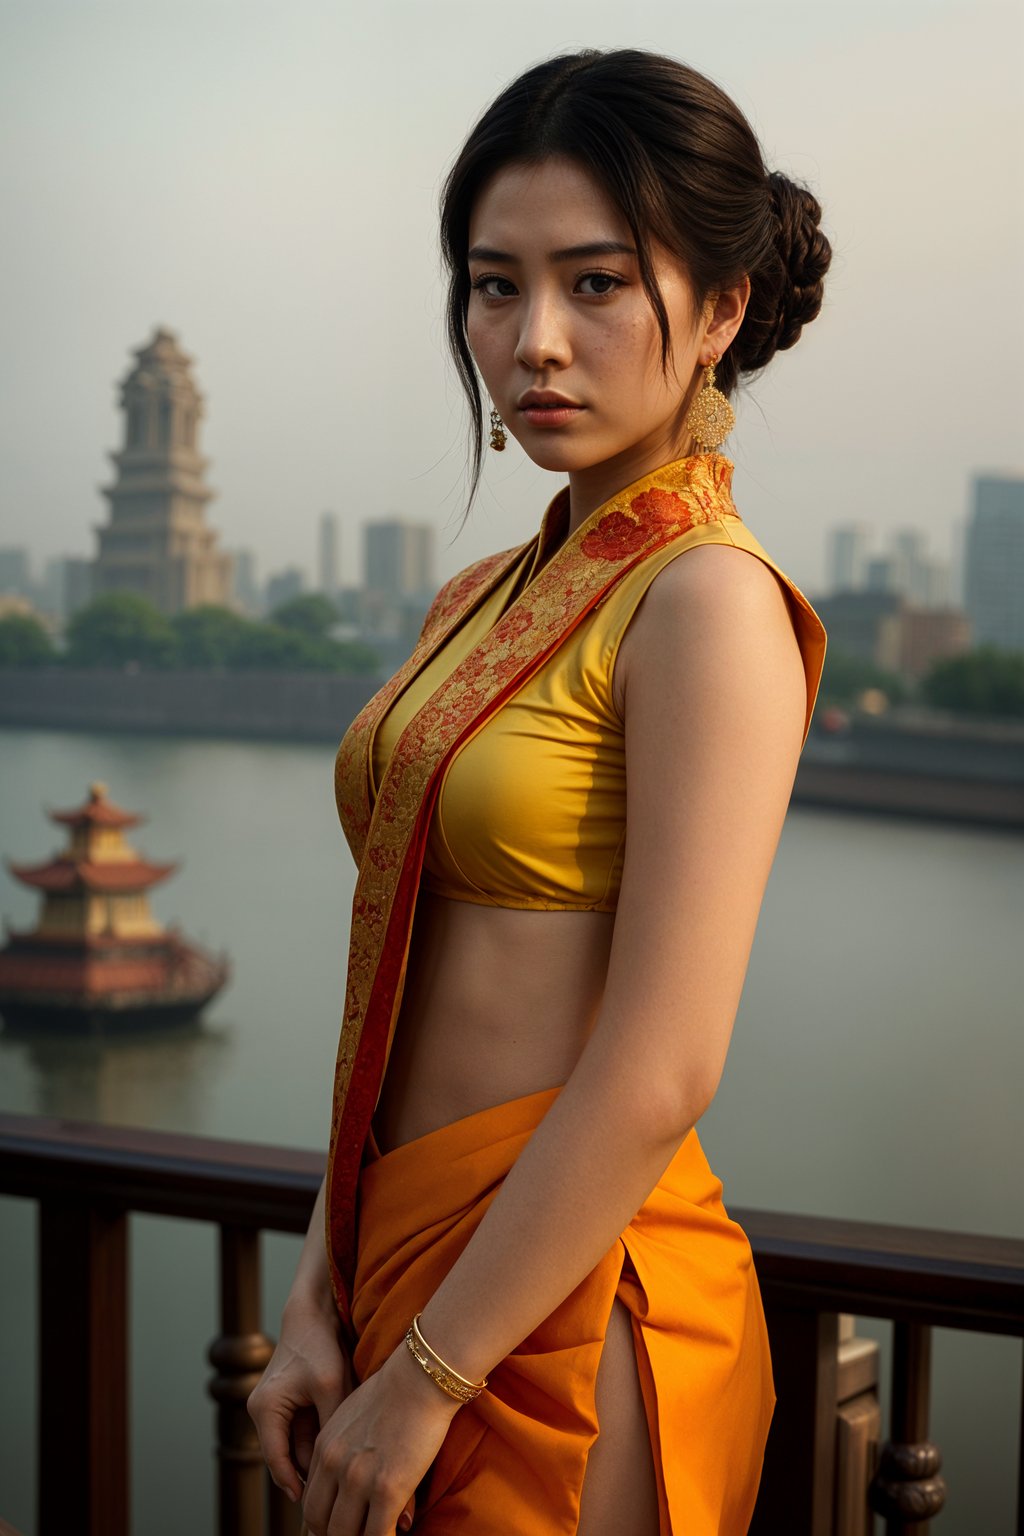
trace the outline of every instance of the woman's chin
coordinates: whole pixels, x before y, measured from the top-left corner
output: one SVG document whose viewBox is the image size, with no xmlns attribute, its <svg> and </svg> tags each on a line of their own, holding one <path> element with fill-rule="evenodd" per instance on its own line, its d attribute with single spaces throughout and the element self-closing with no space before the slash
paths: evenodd
<svg viewBox="0 0 1024 1536">
<path fill-rule="evenodd" d="M 524 441 L 517 439 L 527 456 L 540 468 L 557 473 L 579 472 L 603 461 L 607 456 L 600 446 L 567 440 L 555 441 L 553 433 L 544 437 L 538 432 Z"/>
</svg>

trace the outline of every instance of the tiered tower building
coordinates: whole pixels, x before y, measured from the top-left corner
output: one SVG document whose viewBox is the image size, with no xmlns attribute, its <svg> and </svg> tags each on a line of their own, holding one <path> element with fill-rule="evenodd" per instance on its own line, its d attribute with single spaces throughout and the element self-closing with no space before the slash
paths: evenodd
<svg viewBox="0 0 1024 1536">
<path fill-rule="evenodd" d="M 203 412 L 202 398 L 191 373 L 192 360 L 181 348 L 173 332 L 160 326 L 147 344 L 135 352 L 136 362 L 121 383 L 121 404 L 126 418 L 123 448 L 109 454 L 118 471 L 113 484 L 98 488 L 109 502 L 110 522 L 96 528 L 100 548 L 92 570 L 92 596 L 127 590 L 144 596 L 167 615 L 203 603 L 231 604 L 231 555 L 217 548 L 217 533 L 205 523 L 205 506 L 217 494 L 204 483 L 208 461 L 197 450 L 198 425 Z"/>
</svg>

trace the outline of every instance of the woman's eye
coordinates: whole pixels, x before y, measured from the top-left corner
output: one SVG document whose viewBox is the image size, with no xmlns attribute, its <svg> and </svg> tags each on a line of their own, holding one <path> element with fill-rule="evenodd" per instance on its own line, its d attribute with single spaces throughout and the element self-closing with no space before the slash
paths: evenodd
<svg viewBox="0 0 1024 1536">
<path fill-rule="evenodd" d="M 514 293 L 515 289 L 514 284 L 509 279 L 494 275 L 482 275 L 471 282 L 472 289 L 481 293 L 484 298 L 494 300 L 510 296 L 508 292 L 493 292 L 490 285 L 503 285 Z"/>
<path fill-rule="evenodd" d="M 583 275 L 579 281 L 583 283 L 594 283 L 608 286 L 599 286 L 596 290 L 592 290 L 590 296 L 604 296 L 613 292 L 618 287 L 623 285 L 623 281 L 610 273 L 592 272 Z"/>
</svg>

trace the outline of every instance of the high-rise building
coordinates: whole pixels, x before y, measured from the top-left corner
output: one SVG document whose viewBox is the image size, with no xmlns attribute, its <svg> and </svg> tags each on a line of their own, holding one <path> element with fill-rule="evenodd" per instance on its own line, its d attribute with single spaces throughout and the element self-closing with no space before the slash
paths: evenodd
<svg viewBox="0 0 1024 1536">
<path fill-rule="evenodd" d="M 19 545 L 0 548 L 0 593 L 30 595 L 32 583 L 28 549 Z"/>
<path fill-rule="evenodd" d="M 47 559 L 39 591 L 41 608 L 63 624 L 92 599 L 92 561 L 84 558 L 58 556 Z"/>
<path fill-rule="evenodd" d="M 233 565 L 232 600 L 235 607 L 250 616 L 257 616 L 262 610 L 262 598 L 256 574 L 256 558 L 252 549 L 236 548 L 230 551 Z"/>
<path fill-rule="evenodd" d="M 814 605 L 827 631 L 829 642 L 836 654 L 841 652 L 886 666 L 893 666 L 901 621 L 907 605 L 900 593 L 878 589 L 859 592 L 846 590 L 816 599 Z"/>
<path fill-rule="evenodd" d="M 953 604 L 952 576 L 950 563 L 937 560 L 929 560 L 922 575 L 922 593 L 919 600 L 919 605 L 924 608 L 934 610 L 958 605 Z"/>
<path fill-rule="evenodd" d="M 87 605 L 94 597 L 94 562 L 88 559 L 72 557 L 64 561 L 63 592 L 63 613 L 65 618 L 70 618 L 81 608 Z"/>
<path fill-rule="evenodd" d="M 402 519 L 389 519 L 364 525 L 365 585 L 366 591 L 393 597 L 432 597 L 434 593 L 434 553 L 435 531 L 431 525 L 410 522 Z"/>
<path fill-rule="evenodd" d="M 977 475 L 973 482 L 973 509 L 966 533 L 964 599 L 976 645 L 989 644 L 1008 650 L 1024 651 L 1024 477 Z"/>
<path fill-rule="evenodd" d="M 230 556 L 216 548 L 218 534 L 205 523 L 205 507 L 215 494 L 205 483 L 206 460 L 197 448 L 198 423 L 203 411 L 202 399 L 191 373 L 192 359 L 180 348 L 173 332 L 160 326 L 147 344 L 135 351 L 137 361 L 121 382 L 121 403 L 125 417 L 124 447 L 110 455 L 117 472 L 113 485 L 99 487 L 109 503 L 110 523 L 96 527 L 100 548 L 94 564 L 94 594 L 126 590 L 142 594 L 168 615 L 202 603 L 228 604 L 231 587 Z"/>
<path fill-rule="evenodd" d="M 333 601 L 337 598 L 340 582 L 340 539 L 337 515 L 330 511 L 323 511 L 320 517 L 318 531 L 318 590 Z"/>
<path fill-rule="evenodd" d="M 848 524 L 830 528 L 828 535 L 828 579 L 831 592 L 862 590 L 865 585 L 869 531 L 863 524 Z"/>
<path fill-rule="evenodd" d="M 929 561 L 926 536 L 921 530 L 913 528 L 903 528 L 892 533 L 890 544 L 890 557 L 893 562 L 896 588 L 913 603 L 922 604 L 927 586 Z"/>
<path fill-rule="evenodd" d="M 964 593 L 966 556 L 966 533 L 969 515 L 965 515 L 954 520 L 951 526 L 949 579 L 951 600 L 961 607 L 965 607 Z"/>
<path fill-rule="evenodd" d="M 828 572 L 830 593 L 862 591 L 899 593 L 918 608 L 946 608 L 951 602 L 952 577 L 949 563 L 932 559 L 928 552 L 926 532 L 915 528 L 902 528 L 892 535 L 887 553 L 875 554 L 869 548 L 870 530 L 862 524 L 838 525 L 828 532 Z"/>
<path fill-rule="evenodd" d="M 304 587 L 303 573 L 299 567 L 290 566 L 279 572 L 273 573 L 268 577 L 265 592 L 265 608 L 268 613 L 272 613 L 274 609 L 302 594 Z"/>
<path fill-rule="evenodd" d="M 434 569 L 435 530 L 432 526 L 395 518 L 364 525 L 364 585 L 360 598 L 359 630 L 361 635 L 375 650 L 385 670 L 393 669 L 402 663 L 413 648 L 426 611 L 436 592 Z"/>
<path fill-rule="evenodd" d="M 900 593 L 900 570 L 898 560 L 892 555 L 871 556 L 867 562 L 866 571 L 865 590 L 874 593 Z"/>
<path fill-rule="evenodd" d="M 49 557 L 44 562 L 43 574 L 39 588 L 41 605 L 46 612 L 59 619 L 64 619 L 64 557 Z"/>
</svg>

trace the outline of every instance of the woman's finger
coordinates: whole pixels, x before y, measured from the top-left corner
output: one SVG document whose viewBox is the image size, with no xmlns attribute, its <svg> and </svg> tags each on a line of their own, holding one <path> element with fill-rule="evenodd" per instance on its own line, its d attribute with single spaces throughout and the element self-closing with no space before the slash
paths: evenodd
<svg viewBox="0 0 1024 1536">
<path fill-rule="evenodd" d="M 373 1496 L 366 1517 L 364 1536 L 396 1536 L 396 1532 L 399 1528 L 396 1516 L 396 1508 L 393 1496 L 387 1491 L 382 1489 Z"/>
<path fill-rule="evenodd" d="M 415 1514 L 415 1493 L 408 1500 L 403 1511 L 398 1520 L 398 1528 L 399 1532 L 406 1532 L 410 1530 L 412 1525 Z"/>
<path fill-rule="evenodd" d="M 320 1426 L 316 1409 L 304 1408 L 296 1411 L 292 1422 L 291 1433 L 293 1452 L 293 1460 L 299 1472 L 304 1478 L 308 1477 L 313 1452 Z"/>
<path fill-rule="evenodd" d="M 261 1451 L 272 1479 L 278 1487 L 297 1498 L 301 1496 L 302 1484 L 289 1453 L 290 1416 L 278 1409 L 267 1407 L 257 1414 L 250 1413 L 257 1428 Z"/>
<path fill-rule="evenodd" d="M 307 1486 L 303 1509 L 304 1520 L 312 1536 L 365 1536 L 368 1529 L 364 1522 L 368 1514 L 368 1498 L 365 1492 L 344 1478 L 339 1479 L 331 1473 L 319 1477 L 315 1471 Z"/>
</svg>

